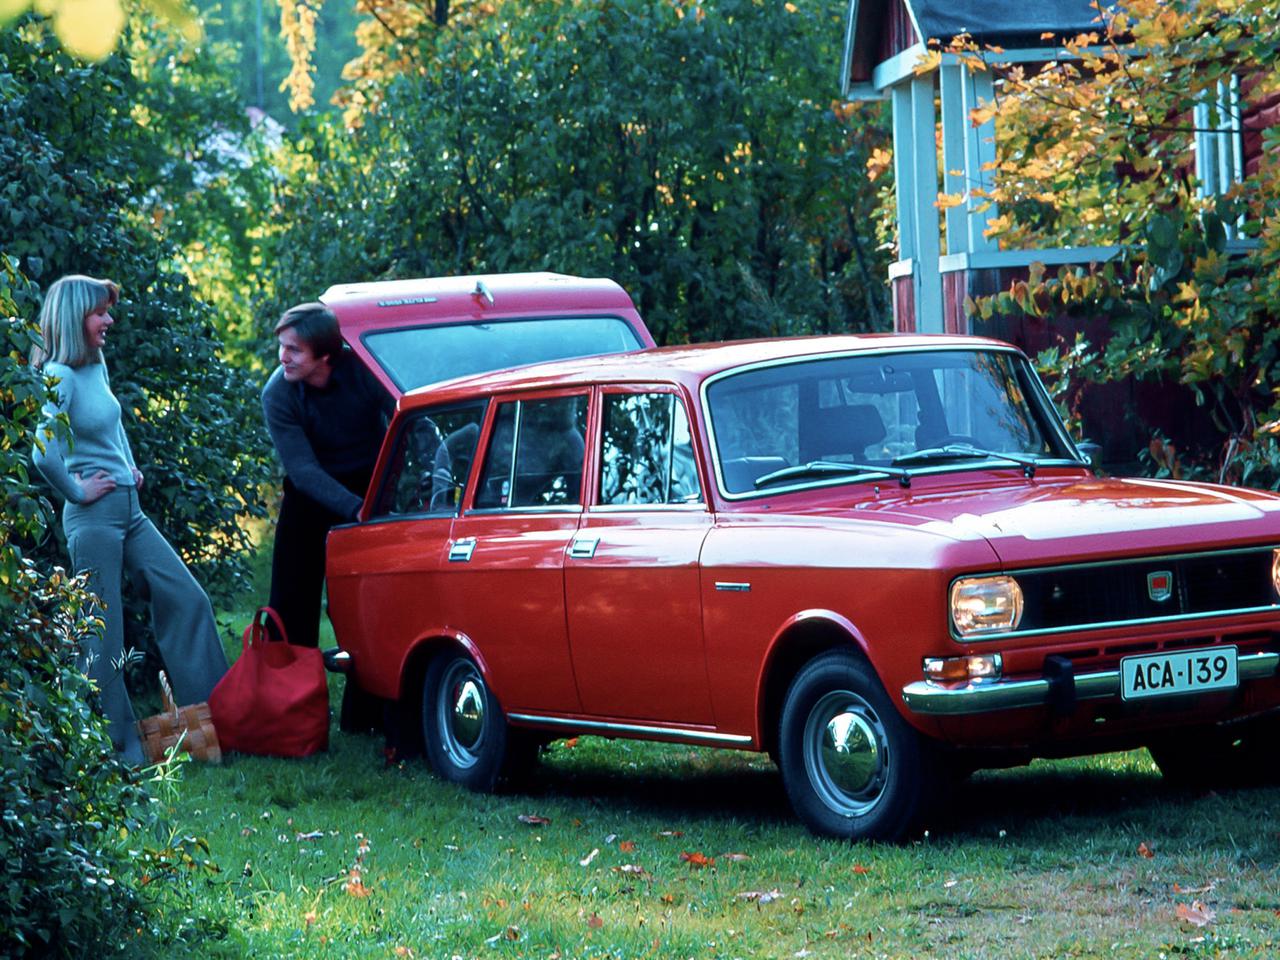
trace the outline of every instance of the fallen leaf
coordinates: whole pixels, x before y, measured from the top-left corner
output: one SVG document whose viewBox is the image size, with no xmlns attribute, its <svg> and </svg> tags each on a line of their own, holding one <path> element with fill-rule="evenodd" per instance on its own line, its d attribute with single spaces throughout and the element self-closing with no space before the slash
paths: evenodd
<svg viewBox="0 0 1280 960">
<path fill-rule="evenodd" d="M 539 826 L 552 823 L 549 818 L 535 814 L 520 814 L 517 818 L 519 822 L 532 826 Z"/>
<path fill-rule="evenodd" d="M 739 853 L 724 853 L 720 855 L 721 859 L 734 862 L 739 862 L 746 861 L 751 859 L 750 855 Z"/>
<path fill-rule="evenodd" d="M 250 827 L 246 827 L 241 830 L 241 837 L 247 837 L 257 832 L 256 828 Z"/>
<path fill-rule="evenodd" d="M 411 948 L 402 945 L 395 947 L 394 952 L 395 956 L 412 958 L 414 955 Z"/>
<path fill-rule="evenodd" d="M 324 831 L 318 830 L 296 834 L 295 840 L 299 841 L 319 839 L 325 836 Z"/>
<path fill-rule="evenodd" d="M 683 837 L 683 831 L 675 830 L 665 830 L 657 832 L 656 836 L 663 837 Z"/>
<path fill-rule="evenodd" d="M 622 852 L 632 852 L 636 849 L 636 845 L 634 841 L 624 841 L 619 842 L 618 849 Z"/>
<path fill-rule="evenodd" d="M 852 868 L 852 873 L 861 875 L 869 873 L 869 868 L 861 864 L 854 864 Z"/>
<path fill-rule="evenodd" d="M 593 912 L 587 920 L 587 924 L 589 928 L 601 928 L 603 925 L 603 920 L 599 917 L 597 913 Z"/>
<path fill-rule="evenodd" d="M 651 879 L 651 874 L 641 866 L 637 864 L 625 864 L 611 868 L 616 872 L 627 874 L 635 875 L 643 879 Z"/>
<path fill-rule="evenodd" d="M 314 924 L 318 918 L 315 910 L 307 912 L 304 916 L 304 922 L 308 927 Z"/>
<path fill-rule="evenodd" d="M 1216 912 L 1196 899 L 1190 906 L 1181 903 L 1176 905 L 1175 912 L 1177 919 L 1191 924 L 1196 927 L 1202 927 L 1214 922 L 1216 918 Z"/>
<path fill-rule="evenodd" d="M 580 739 L 577 737 L 567 739 L 563 742 L 565 747 L 571 749 L 576 748 Z"/>
<path fill-rule="evenodd" d="M 589 866 L 599 853 L 599 848 L 593 848 L 593 850 L 585 857 L 579 861 L 580 865 L 584 867 Z"/>
<path fill-rule="evenodd" d="M 681 860 L 688 863 L 692 868 L 701 868 L 714 865 L 716 859 L 706 857 L 703 853 L 682 851 L 680 855 Z"/>
<path fill-rule="evenodd" d="M 609 833 L 604 839 L 605 844 L 611 844 L 617 839 L 617 835 L 613 833 Z"/>
<path fill-rule="evenodd" d="M 663 903 L 670 904 L 674 903 L 674 896 L 670 894 L 665 894 L 660 897 L 660 899 Z M 1277 915 L 1280 915 L 1280 911 L 1277 911 Z"/>
<path fill-rule="evenodd" d="M 959 881 L 955 879 L 950 879 L 944 882 L 944 888 L 949 889 L 957 885 Z"/>
<path fill-rule="evenodd" d="M 1173 892 L 1176 894 L 1183 894 L 1192 895 L 1211 892 L 1216 888 L 1218 880 L 1212 880 L 1207 884 L 1199 887 L 1183 888 L 1176 881 L 1173 885 Z"/>
<path fill-rule="evenodd" d="M 348 879 L 343 885 L 343 890 L 351 896 L 358 898 L 364 898 L 370 896 L 371 890 L 363 884 L 362 877 L 358 871 L 353 870 L 349 875 Z"/>
<path fill-rule="evenodd" d="M 509 941 L 518 941 L 521 936 L 521 929 L 516 925 L 509 925 L 504 932 L 504 938 Z"/>
<path fill-rule="evenodd" d="M 1146 842 L 1140 842 L 1137 848 L 1137 853 L 1141 856 L 1148 859 L 1154 858 L 1155 854 L 1153 848 L 1149 846 Z"/>
<path fill-rule="evenodd" d="M 767 904 L 783 896 L 777 887 L 769 891 L 748 891 L 737 894 L 737 897 L 744 900 L 757 902 L 761 904 Z"/>
</svg>

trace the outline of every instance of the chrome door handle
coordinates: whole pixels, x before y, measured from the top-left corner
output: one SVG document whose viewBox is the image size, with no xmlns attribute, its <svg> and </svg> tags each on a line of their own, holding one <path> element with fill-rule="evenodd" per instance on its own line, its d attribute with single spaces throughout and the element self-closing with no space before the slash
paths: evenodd
<svg viewBox="0 0 1280 960">
<path fill-rule="evenodd" d="M 574 538 L 570 545 L 568 553 L 570 558 L 583 559 L 592 558 L 600 542 L 600 536 L 580 536 Z"/>
<path fill-rule="evenodd" d="M 472 537 L 466 537 L 453 542 L 450 546 L 448 557 L 449 562 L 468 562 L 471 558 L 476 545 L 476 538 Z"/>
</svg>

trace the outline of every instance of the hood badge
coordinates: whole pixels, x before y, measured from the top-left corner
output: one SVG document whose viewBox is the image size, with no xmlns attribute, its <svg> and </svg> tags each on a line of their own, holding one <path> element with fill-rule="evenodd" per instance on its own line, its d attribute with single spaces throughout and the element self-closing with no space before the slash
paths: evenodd
<svg viewBox="0 0 1280 960">
<path fill-rule="evenodd" d="M 1168 600 L 1172 594 L 1173 582 L 1172 572 L 1165 570 L 1148 573 L 1147 578 L 1147 590 L 1151 601 L 1162 602 Z"/>
</svg>

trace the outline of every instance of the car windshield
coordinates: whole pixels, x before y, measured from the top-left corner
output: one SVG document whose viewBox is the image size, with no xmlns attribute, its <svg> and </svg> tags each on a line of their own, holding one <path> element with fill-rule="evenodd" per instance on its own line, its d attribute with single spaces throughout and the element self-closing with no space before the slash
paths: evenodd
<svg viewBox="0 0 1280 960">
<path fill-rule="evenodd" d="M 938 350 L 800 360 L 751 369 L 714 380 L 706 392 L 718 463 L 727 493 L 859 480 L 868 477 L 898 477 L 928 470 L 989 466 L 991 461 L 1033 467 L 1038 460 L 1072 458 L 1041 404 L 1030 401 L 1041 389 L 1024 359 L 1012 352 L 992 350 Z"/>
<path fill-rule="evenodd" d="M 365 347 L 402 392 L 457 377 L 545 361 L 629 351 L 643 346 L 632 327 L 619 317 L 571 317 L 428 325 L 371 332 L 362 337 Z"/>
</svg>

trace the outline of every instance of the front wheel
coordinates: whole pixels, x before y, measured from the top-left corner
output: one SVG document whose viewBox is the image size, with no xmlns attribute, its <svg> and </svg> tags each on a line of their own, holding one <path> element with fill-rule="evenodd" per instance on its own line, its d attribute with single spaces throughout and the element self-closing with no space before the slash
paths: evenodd
<svg viewBox="0 0 1280 960">
<path fill-rule="evenodd" d="M 784 702 L 779 733 L 779 764 L 787 794 L 797 814 L 815 833 L 856 840 L 898 840 L 914 825 L 923 806 L 932 770 L 921 737 L 903 721 L 869 665 L 847 651 L 832 651 L 809 662 L 793 680 Z"/>
<path fill-rule="evenodd" d="M 495 788 L 502 773 L 508 745 L 508 728 L 504 714 L 475 663 L 468 657 L 459 653 L 447 653 L 433 660 L 425 675 L 422 703 L 422 725 L 425 751 L 431 767 L 443 778 L 478 791 L 490 791 Z"/>
</svg>

